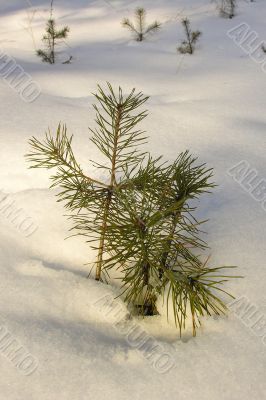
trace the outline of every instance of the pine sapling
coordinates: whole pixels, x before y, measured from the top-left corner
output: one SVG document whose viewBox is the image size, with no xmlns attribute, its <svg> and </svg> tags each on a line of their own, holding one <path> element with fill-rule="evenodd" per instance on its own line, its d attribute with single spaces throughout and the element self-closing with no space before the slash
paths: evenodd
<svg viewBox="0 0 266 400">
<path fill-rule="evenodd" d="M 135 24 L 132 22 L 127 18 L 123 19 L 122 24 L 123 27 L 127 28 L 132 32 L 135 37 L 136 41 L 140 42 L 144 40 L 147 35 L 157 31 L 159 30 L 161 26 L 161 22 L 155 21 L 147 26 L 146 21 L 146 12 L 144 8 L 137 8 L 135 11 Z"/>
<path fill-rule="evenodd" d="M 69 30 L 70 32 L 68 25 L 59 30 L 57 30 L 55 21 L 53 17 L 53 0 L 52 0 L 50 7 L 50 16 L 47 22 L 46 27 L 46 33 L 42 39 L 45 45 L 45 49 L 37 49 L 37 55 L 41 58 L 43 62 L 48 62 L 46 63 L 54 64 L 56 60 L 56 47 L 62 43 L 68 36 Z M 67 61 L 70 62 L 72 58 L 71 56 Z"/>
<path fill-rule="evenodd" d="M 220 10 L 220 15 L 223 17 L 231 19 L 235 16 L 236 4 L 236 0 L 221 0 L 221 3 L 219 8 Z"/>
<path fill-rule="evenodd" d="M 197 42 L 202 33 L 199 31 L 192 31 L 190 27 L 190 21 L 186 18 L 182 20 L 182 22 L 185 32 L 186 38 L 178 48 L 178 51 L 182 54 L 193 54 L 195 49 L 196 42 Z"/>
<path fill-rule="evenodd" d="M 59 125 L 55 136 L 48 132 L 43 141 L 33 137 L 30 141 L 31 151 L 27 156 L 32 168 L 41 168 L 54 169 L 51 186 L 59 188 L 58 201 L 62 201 L 67 209 L 73 222 L 73 233 L 82 235 L 98 253 L 93 265 L 95 272 L 95 279 L 109 281 L 113 269 L 120 274 L 121 296 L 131 309 L 143 316 L 157 314 L 156 305 L 158 297 L 163 296 L 168 308 L 172 308 L 177 326 L 181 334 L 189 314 L 191 315 L 194 336 L 202 315 L 219 315 L 226 312 L 226 306 L 218 293 L 226 293 L 220 286 L 230 278 L 223 272 L 226 267 L 209 267 L 199 253 L 207 247 L 201 236 L 201 222 L 196 220 L 194 200 L 202 194 L 210 191 L 214 184 L 210 180 L 213 174 L 212 170 L 200 164 L 187 151 L 179 155 L 172 164 L 163 162 L 160 158 L 155 159 L 141 149 L 146 141 L 146 134 L 137 126 L 147 115 L 147 111 L 138 109 L 148 100 L 142 93 L 135 93 L 135 89 L 126 97 L 120 87 L 117 94 L 109 83 L 107 91 L 100 88 L 95 95 L 98 105 L 94 106 L 96 113 L 96 128 L 92 130 L 92 142 L 107 160 L 102 163 L 94 163 L 95 167 L 106 172 L 106 179 L 100 180 L 86 174 L 76 159 L 72 147 L 72 136 L 68 136 L 66 126 Z"/>
</svg>

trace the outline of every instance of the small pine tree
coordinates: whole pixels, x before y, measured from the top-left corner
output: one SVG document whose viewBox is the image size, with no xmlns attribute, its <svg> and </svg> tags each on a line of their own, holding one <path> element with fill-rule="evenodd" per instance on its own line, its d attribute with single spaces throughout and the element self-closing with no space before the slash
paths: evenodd
<svg viewBox="0 0 266 400">
<path fill-rule="evenodd" d="M 52 176 L 52 187 L 59 187 L 59 201 L 63 201 L 73 221 L 73 230 L 87 239 L 98 253 L 95 265 L 95 279 L 109 281 L 110 270 L 119 270 L 122 282 L 121 293 L 125 301 L 142 315 L 152 315 L 156 313 L 156 300 L 159 295 L 164 296 L 168 307 L 172 307 L 177 325 L 181 333 L 190 310 L 192 317 L 194 336 L 201 316 L 214 314 L 219 315 L 226 311 L 226 306 L 216 293 L 224 292 L 220 285 L 228 279 L 223 272 L 223 267 L 210 269 L 197 253 L 207 247 L 200 237 L 200 224 L 193 215 L 195 208 L 189 203 L 214 187 L 210 180 L 213 172 L 204 165 L 198 165 L 196 161 L 187 151 L 179 155 L 173 164 L 162 163 L 161 158 L 154 159 L 148 154 L 142 152 L 142 145 L 146 140 L 146 134 L 136 127 L 147 115 L 146 111 L 137 110 L 148 100 L 140 93 L 136 94 L 134 90 L 126 97 L 120 87 L 117 95 L 109 83 L 107 92 L 100 88 L 95 96 L 100 106 L 95 105 L 97 126 L 92 132 L 91 140 L 105 157 L 108 163 L 96 164 L 96 167 L 105 169 L 107 180 L 101 181 L 86 175 L 74 155 L 72 147 L 72 136 L 67 136 L 67 127 L 59 125 L 55 137 L 48 133 L 43 141 L 33 137 L 30 141 L 31 151 L 27 156 L 32 168 L 45 168 L 57 170 Z"/>
<path fill-rule="evenodd" d="M 147 26 L 146 25 L 146 12 L 144 8 L 137 8 L 135 11 L 135 20 L 136 20 L 135 24 L 132 22 L 127 18 L 123 19 L 122 24 L 123 27 L 127 28 L 134 34 L 136 41 L 143 41 L 148 34 L 155 32 L 159 30 L 161 26 L 160 22 L 156 21 L 151 24 Z"/>
<path fill-rule="evenodd" d="M 235 16 L 236 4 L 237 1 L 235 0 L 221 0 L 220 8 L 220 15 L 223 17 L 231 19 Z"/>
<path fill-rule="evenodd" d="M 37 56 L 41 57 L 42 61 L 47 63 L 54 64 L 56 60 L 56 53 L 55 49 L 62 41 L 68 37 L 69 29 L 68 25 L 59 30 L 56 29 L 56 25 L 55 21 L 53 17 L 53 0 L 52 0 L 50 7 L 50 16 L 47 22 L 46 27 L 46 33 L 42 39 L 45 44 L 45 49 L 37 49 Z M 69 62 L 71 61 L 72 57 L 70 57 L 68 61 Z"/>
<path fill-rule="evenodd" d="M 186 40 L 183 41 L 181 46 L 178 47 L 178 51 L 182 54 L 193 54 L 195 49 L 196 42 L 197 42 L 202 33 L 199 31 L 191 31 L 190 25 L 190 21 L 186 18 L 182 20 L 182 24 L 183 24 L 186 36 Z"/>
</svg>

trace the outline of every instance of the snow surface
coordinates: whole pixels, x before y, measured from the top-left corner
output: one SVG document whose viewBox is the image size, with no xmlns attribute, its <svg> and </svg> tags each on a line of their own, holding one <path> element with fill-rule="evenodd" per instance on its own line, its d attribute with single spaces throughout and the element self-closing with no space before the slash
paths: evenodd
<svg viewBox="0 0 266 400">
<path fill-rule="evenodd" d="M 90 171 L 88 159 L 99 157 L 89 141 L 88 125 L 93 125 L 94 112 L 92 105 L 97 83 L 110 82 L 127 90 L 135 87 L 151 97 L 148 103 L 149 117 L 142 125 L 150 134 L 149 148 L 154 155 L 164 154 L 166 159 L 173 160 L 179 152 L 189 149 L 215 169 L 215 180 L 219 185 L 212 196 L 205 196 L 201 206 L 201 217 L 210 219 L 205 228 L 214 265 L 238 265 L 245 278 L 227 285 L 237 297 L 245 296 L 257 306 L 261 315 L 266 315 L 265 266 L 265 239 L 266 215 L 261 206 L 228 175 L 227 170 L 244 159 L 259 172 L 259 178 L 266 178 L 265 150 L 266 106 L 265 88 L 266 76 L 259 66 L 227 36 L 226 31 L 243 22 L 248 23 L 261 39 L 266 39 L 265 15 L 266 3 L 262 0 L 252 3 L 240 0 L 236 18 L 228 20 L 219 17 L 214 3 L 209 0 L 146 0 L 141 2 L 126 0 L 55 0 L 55 15 L 60 23 L 70 25 L 71 33 L 66 52 L 74 57 L 72 65 L 43 65 L 34 54 L 34 45 L 39 46 L 48 12 L 49 0 L 0 0 L 0 47 L 23 67 L 42 88 L 41 96 L 33 103 L 27 104 L 4 81 L 0 79 L 0 149 L 0 190 L 9 195 L 39 229 L 27 238 L 10 219 L 0 213 L 0 274 L 0 328 L 5 327 L 38 361 L 38 368 L 28 376 L 23 375 L 0 349 L 0 400 L 66 400 L 141 399 L 240 400 L 265 398 L 265 345 L 234 313 L 220 319 L 206 318 L 196 339 L 187 334 L 181 341 L 175 329 L 160 316 L 136 322 L 174 358 L 175 366 L 164 374 L 159 374 L 138 349 L 134 348 L 93 305 L 102 296 L 116 294 L 115 289 L 85 278 L 89 271 L 85 263 L 91 260 L 92 253 L 80 239 L 64 240 L 68 233 L 69 223 L 62 215 L 64 211 L 49 189 L 48 172 L 27 170 L 24 157 L 28 149 L 27 139 L 33 135 L 42 138 L 47 127 L 54 131 L 59 121 L 65 122 L 75 137 L 74 147 L 85 170 Z M 161 31 L 142 44 L 134 42 L 120 24 L 122 17 L 131 16 L 135 6 L 144 5 L 151 20 L 156 18 L 164 23 Z M 190 17 L 193 28 L 203 31 L 195 56 L 177 55 L 176 48 L 184 36 L 179 21 L 184 15 Z M 34 17 L 30 27 L 29 22 L 34 10 Z"/>
</svg>

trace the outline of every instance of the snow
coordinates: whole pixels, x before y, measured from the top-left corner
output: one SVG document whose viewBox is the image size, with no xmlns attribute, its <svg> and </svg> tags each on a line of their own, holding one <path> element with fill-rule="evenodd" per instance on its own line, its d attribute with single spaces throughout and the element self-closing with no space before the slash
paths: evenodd
<svg viewBox="0 0 266 400">
<path fill-rule="evenodd" d="M 120 24 L 121 18 L 130 16 L 139 2 L 127 0 L 67 0 L 55 1 L 55 14 L 60 25 L 69 24 L 71 32 L 66 53 L 73 55 L 72 65 L 43 65 L 34 54 L 34 42 L 39 48 L 49 4 L 48 0 L 15 0 L 8 2 L 0 0 L 0 48 L 20 65 L 42 88 L 41 95 L 32 103 L 23 102 L 18 93 L 8 86 L 4 79 L 0 79 L 0 149 L 0 200 L 6 193 L 37 230 L 30 236 L 0 210 L 1 269 L 0 314 L 0 398 L 5 400 L 104 399 L 198 399 L 232 400 L 261 399 L 265 397 L 265 346 L 262 339 L 232 311 L 226 318 L 205 318 L 196 338 L 192 338 L 189 329 L 181 341 L 173 326 L 165 321 L 165 315 L 141 320 L 130 320 L 120 299 L 115 302 L 124 312 L 122 319 L 124 325 L 136 324 L 142 332 L 153 338 L 174 361 L 174 367 L 161 375 L 141 349 L 134 347 L 127 337 L 95 304 L 106 296 L 117 296 L 117 289 L 86 279 L 93 253 L 79 238 L 66 239 L 70 222 L 63 217 L 64 211 L 55 199 L 55 192 L 48 189 L 48 172 L 28 170 L 23 156 L 28 150 L 27 140 L 33 135 L 41 139 L 48 127 L 54 131 L 59 121 L 66 123 L 69 131 L 75 135 L 74 142 L 75 151 L 86 171 L 93 172 L 88 159 L 99 157 L 89 141 L 88 125 L 92 126 L 94 117 L 92 92 L 96 92 L 96 85 L 109 81 L 115 86 L 120 85 L 128 92 L 133 86 L 151 96 L 148 103 L 149 117 L 142 125 L 150 134 L 149 148 L 154 155 L 163 154 L 166 159 L 173 160 L 179 152 L 189 149 L 215 169 L 215 180 L 219 185 L 212 196 L 205 196 L 201 204 L 201 217 L 210 219 L 205 227 L 214 265 L 237 265 L 245 279 L 232 281 L 227 287 L 238 297 L 246 296 L 264 319 L 266 312 L 265 275 L 265 209 L 226 172 L 243 159 L 258 172 L 258 179 L 266 178 L 265 153 L 265 71 L 227 36 L 227 31 L 244 22 L 257 32 L 260 40 L 266 39 L 265 22 L 266 3 L 261 0 L 252 3 L 240 0 L 236 18 L 228 20 L 219 17 L 214 2 L 207 0 L 146 0 L 142 3 L 148 11 L 148 20 L 158 19 L 164 23 L 162 30 L 141 44 L 132 41 L 129 34 Z M 3 327 L 38 361 L 37 369 L 26 377 L 1 349 L 1 332 Z M 184 16 L 189 16 L 193 28 L 204 32 L 192 57 L 177 54 L 176 48 L 184 36 L 179 20 Z M 29 21 L 35 9 L 30 31 Z"/>
</svg>

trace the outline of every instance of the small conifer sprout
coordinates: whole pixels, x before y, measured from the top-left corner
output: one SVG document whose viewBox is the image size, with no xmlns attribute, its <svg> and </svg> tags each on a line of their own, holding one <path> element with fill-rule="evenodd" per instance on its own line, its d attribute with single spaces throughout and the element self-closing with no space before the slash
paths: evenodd
<svg viewBox="0 0 266 400">
<path fill-rule="evenodd" d="M 143 41 L 147 35 L 155 32 L 159 30 L 161 26 L 161 22 L 155 21 L 147 26 L 146 21 L 146 12 L 144 8 L 137 8 L 135 11 L 135 24 L 132 22 L 127 18 L 123 19 L 122 24 L 122 26 L 129 29 L 133 34 L 137 42 L 138 41 Z"/>
<path fill-rule="evenodd" d="M 68 26 L 66 26 L 58 30 L 57 30 L 55 21 L 53 17 L 53 1 L 51 1 L 50 12 L 50 16 L 46 24 L 46 32 L 42 39 L 45 45 L 45 49 L 38 49 L 36 53 L 42 60 L 44 62 L 52 64 L 55 64 L 56 60 L 56 47 L 62 43 L 68 36 L 69 31 L 70 31 Z M 65 63 L 70 63 L 72 57 L 71 55 Z"/>
<path fill-rule="evenodd" d="M 231 19 L 235 16 L 236 4 L 236 0 L 219 0 L 221 1 L 219 9 L 220 10 L 220 14 L 222 17 Z"/>
<path fill-rule="evenodd" d="M 173 308 L 176 324 L 181 334 L 189 314 L 192 319 L 194 336 L 202 315 L 221 314 L 226 313 L 226 306 L 218 293 L 227 294 L 220 286 L 231 277 L 223 272 L 226 267 L 210 267 L 198 253 L 208 247 L 201 237 L 200 227 L 202 222 L 197 221 L 194 214 L 196 207 L 195 202 L 201 194 L 209 192 L 214 185 L 210 180 L 213 174 L 212 170 L 201 164 L 186 151 L 180 154 L 172 164 L 163 162 L 161 158 L 154 158 L 148 153 L 142 151 L 143 144 L 146 143 L 146 134 L 137 126 L 147 115 L 147 111 L 141 109 L 148 98 L 134 90 L 128 95 L 124 95 L 120 87 L 117 94 L 109 83 L 106 90 L 99 87 L 95 97 L 98 103 L 94 106 L 96 113 L 96 128 L 91 131 L 92 135 L 91 140 L 105 158 L 102 164 L 94 163 L 96 167 L 106 172 L 106 179 L 99 180 L 86 174 L 76 159 L 72 147 L 72 136 L 68 135 L 66 126 L 59 125 L 55 136 L 48 132 L 42 141 L 34 137 L 30 140 L 31 152 L 26 156 L 32 168 L 45 168 L 56 171 L 51 175 L 52 187 L 58 187 L 58 200 L 63 202 L 72 220 L 74 234 L 83 236 L 97 252 L 97 257 L 93 265 L 95 272 L 95 279 L 110 282 L 110 277 L 113 270 L 120 274 L 121 288 L 121 296 L 128 305 L 143 316 L 156 314 L 156 303 L 158 296 L 163 296 L 168 308 Z"/>
<path fill-rule="evenodd" d="M 190 27 L 190 21 L 186 18 L 182 20 L 182 24 L 184 28 L 185 32 L 186 38 L 178 48 L 178 51 L 182 54 L 193 54 L 194 52 L 196 43 L 201 35 L 201 31 L 192 31 Z"/>
</svg>

